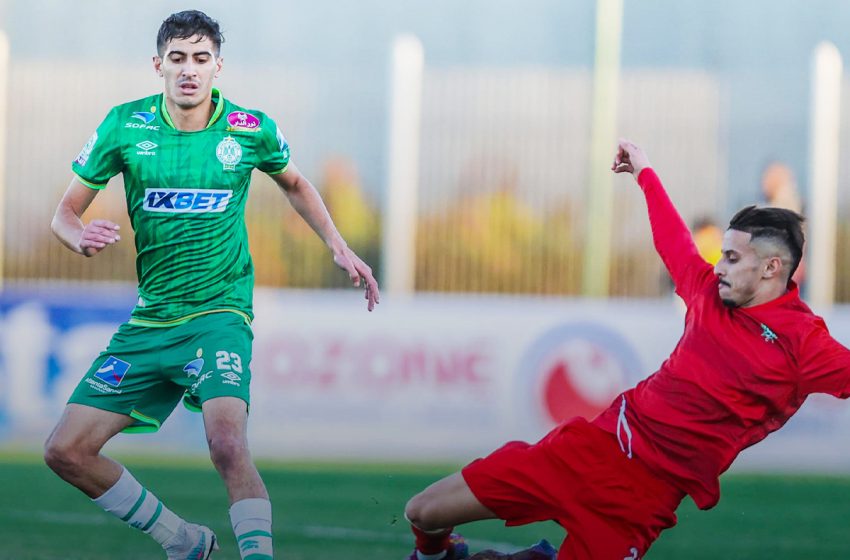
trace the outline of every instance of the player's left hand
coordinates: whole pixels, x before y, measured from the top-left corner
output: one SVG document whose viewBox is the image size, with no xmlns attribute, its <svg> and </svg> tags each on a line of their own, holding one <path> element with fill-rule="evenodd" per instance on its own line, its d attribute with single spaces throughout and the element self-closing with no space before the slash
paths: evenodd
<svg viewBox="0 0 850 560">
<path fill-rule="evenodd" d="M 365 298 L 367 301 L 367 309 L 371 312 L 380 301 L 380 296 L 377 282 L 373 275 L 371 268 L 364 262 L 348 247 L 344 246 L 342 249 L 334 251 L 334 261 L 336 265 L 347 272 L 352 282 L 353 286 L 358 287 L 363 283 L 365 290 Z"/>
<path fill-rule="evenodd" d="M 632 142 L 626 139 L 620 139 L 618 143 L 618 149 L 611 168 L 615 173 L 632 173 L 636 180 L 644 168 L 651 167 L 649 160 L 643 150 Z"/>
</svg>

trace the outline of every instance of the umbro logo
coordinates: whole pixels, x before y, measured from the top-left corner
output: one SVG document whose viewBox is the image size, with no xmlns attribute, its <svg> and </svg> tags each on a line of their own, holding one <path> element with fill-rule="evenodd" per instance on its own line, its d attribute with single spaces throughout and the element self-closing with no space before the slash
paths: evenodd
<svg viewBox="0 0 850 560">
<path fill-rule="evenodd" d="M 239 387 L 240 386 L 241 378 L 240 376 L 232 372 L 226 372 L 219 375 L 223 378 L 222 383 L 232 385 Z"/>
<path fill-rule="evenodd" d="M 138 155 L 148 156 L 157 155 L 153 150 L 159 146 L 155 143 L 148 140 L 146 140 L 136 144 L 136 147 L 141 150 L 135 153 Z"/>
</svg>

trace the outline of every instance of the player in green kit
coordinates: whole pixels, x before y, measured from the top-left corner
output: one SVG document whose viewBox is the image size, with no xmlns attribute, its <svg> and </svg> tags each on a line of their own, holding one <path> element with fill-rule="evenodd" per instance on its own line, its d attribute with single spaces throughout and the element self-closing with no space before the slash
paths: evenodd
<svg viewBox="0 0 850 560">
<path fill-rule="evenodd" d="M 271 506 L 266 489 L 251 459 L 246 440 L 250 380 L 253 267 L 249 253 L 244 211 L 251 173 L 256 168 L 272 176 L 294 207 L 329 247 L 335 263 L 347 272 L 355 286 L 363 285 L 369 311 L 379 302 L 379 290 L 370 268 L 345 245 L 314 186 L 290 162 L 289 146 L 275 122 L 259 111 L 242 108 L 226 99 L 211 85 L 223 66 L 219 51 L 223 38 L 216 22 L 197 10 L 172 14 L 159 28 L 154 68 L 164 79 L 164 93 L 114 107 L 71 164 L 75 176 L 58 206 L 51 229 L 70 250 L 91 257 L 120 240 L 117 224 L 98 218 L 83 224 L 82 215 L 112 176 L 123 173 L 128 211 L 136 237 L 139 298 L 130 320 L 121 326 L 74 391 L 63 414 L 45 445 L 45 461 L 58 475 L 88 495 L 94 502 L 130 525 L 148 533 L 164 547 L 168 559 L 205 559 L 217 548 L 215 536 L 209 528 L 184 521 L 136 481 L 124 467 L 99 452 L 117 432 L 156 431 L 182 399 L 189 408 L 202 412 L 212 461 L 223 480 L 230 498 L 230 516 L 243 560 L 272 559 Z"/>
</svg>

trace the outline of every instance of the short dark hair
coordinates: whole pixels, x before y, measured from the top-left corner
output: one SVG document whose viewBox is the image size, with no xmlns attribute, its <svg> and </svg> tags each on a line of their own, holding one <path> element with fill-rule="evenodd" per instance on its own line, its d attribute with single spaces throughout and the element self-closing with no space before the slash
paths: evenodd
<svg viewBox="0 0 850 560">
<path fill-rule="evenodd" d="M 221 45 L 224 41 L 218 22 L 199 10 L 187 10 L 170 15 L 162 24 L 157 35 L 157 52 L 160 56 L 164 56 L 164 50 L 168 42 L 174 39 L 185 39 L 197 35 L 203 38 L 208 38 L 213 42 L 216 56 L 220 53 Z"/>
<path fill-rule="evenodd" d="M 760 208 L 753 205 L 744 208 L 735 214 L 729 224 L 729 229 L 749 233 L 752 241 L 759 238 L 774 240 L 788 248 L 792 258 L 790 276 L 791 278 L 798 267 L 803 255 L 804 236 L 802 226 L 804 219 L 800 214 L 788 209 L 771 207 L 764 207 Z"/>
</svg>

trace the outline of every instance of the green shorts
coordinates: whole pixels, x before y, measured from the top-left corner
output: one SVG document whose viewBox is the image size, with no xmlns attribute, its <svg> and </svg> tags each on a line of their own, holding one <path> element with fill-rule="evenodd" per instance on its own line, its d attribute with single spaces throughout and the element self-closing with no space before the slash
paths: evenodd
<svg viewBox="0 0 850 560">
<path fill-rule="evenodd" d="M 98 356 L 69 399 L 69 403 L 75 403 L 130 416 L 135 420 L 124 432 L 156 432 L 183 397 L 187 409 L 200 412 L 202 403 L 212 398 L 224 396 L 237 397 L 249 403 L 250 368 L 253 332 L 243 317 L 232 312 L 218 312 L 199 316 L 185 323 L 171 327 L 151 327 L 123 324 L 114 335 L 106 349 Z"/>
</svg>

